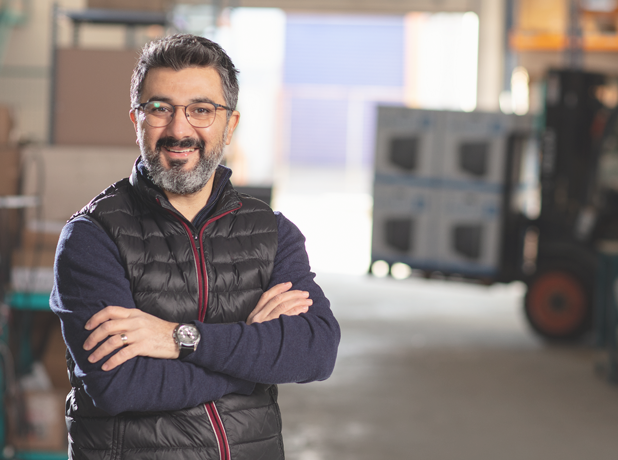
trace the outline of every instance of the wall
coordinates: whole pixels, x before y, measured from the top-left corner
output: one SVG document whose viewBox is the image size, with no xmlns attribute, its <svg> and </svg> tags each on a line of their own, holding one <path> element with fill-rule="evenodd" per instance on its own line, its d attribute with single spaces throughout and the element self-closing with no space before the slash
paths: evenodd
<svg viewBox="0 0 618 460">
<path fill-rule="evenodd" d="M 47 140 L 48 130 L 50 90 L 51 42 L 51 0 L 34 0 L 27 21 L 22 25 L 14 28 L 10 34 L 4 57 L 4 62 L 0 63 L 0 104 L 5 104 L 13 108 L 16 122 L 16 136 L 23 139 L 28 139 L 40 142 Z M 81 8 L 84 2 L 80 0 L 64 0 L 59 2 L 62 7 L 69 8 Z"/>
</svg>

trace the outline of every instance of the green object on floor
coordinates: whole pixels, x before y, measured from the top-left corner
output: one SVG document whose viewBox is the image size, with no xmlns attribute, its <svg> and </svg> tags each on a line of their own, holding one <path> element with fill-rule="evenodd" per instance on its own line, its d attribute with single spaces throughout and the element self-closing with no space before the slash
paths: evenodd
<svg viewBox="0 0 618 460">
<path fill-rule="evenodd" d="M 38 293 L 16 292 L 10 292 L 7 297 L 7 304 L 9 304 L 12 309 L 19 310 L 49 310 L 49 305 L 50 293 Z"/>
<path fill-rule="evenodd" d="M 35 452 L 31 451 L 29 452 L 17 452 L 14 458 L 18 460 L 68 460 L 68 454 L 63 452 Z"/>
</svg>

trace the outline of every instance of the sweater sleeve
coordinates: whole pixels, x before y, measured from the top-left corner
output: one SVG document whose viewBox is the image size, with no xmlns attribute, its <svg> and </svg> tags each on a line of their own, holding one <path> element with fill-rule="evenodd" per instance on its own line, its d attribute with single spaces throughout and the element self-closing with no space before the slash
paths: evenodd
<svg viewBox="0 0 618 460">
<path fill-rule="evenodd" d="M 55 268 L 55 283 L 50 300 L 51 309 L 60 317 L 64 339 L 76 365 L 75 374 L 83 381 L 85 391 L 93 400 L 96 406 L 113 415 L 126 411 L 176 410 L 197 405 L 204 402 L 217 399 L 228 393 L 250 394 L 254 387 L 253 383 L 183 361 L 137 357 L 108 372 L 100 369 L 106 359 L 93 364 L 87 361 L 90 352 L 83 350 L 83 345 L 90 332 L 84 327 L 88 319 L 94 314 L 107 306 L 112 305 L 135 308 L 129 285 L 117 248 L 105 232 L 87 219 L 81 218 L 66 225 L 61 235 L 56 255 Z"/>
<path fill-rule="evenodd" d="M 184 360 L 233 377 L 260 383 L 274 384 L 323 380 L 329 377 L 334 367 L 340 336 L 339 326 L 331 311 L 329 302 L 320 287 L 315 283 L 305 248 L 305 238 L 297 227 L 281 214 L 277 213 L 278 233 L 278 245 L 270 287 L 283 282 L 293 282 L 292 289 L 308 291 L 313 304 L 306 313 L 295 316 L 283 316 L 274 320 L 248 325 L 243 322 L 231 324 L 208 324 L 197 322 L 202 338 L 196 351 Z"/>
</svg>

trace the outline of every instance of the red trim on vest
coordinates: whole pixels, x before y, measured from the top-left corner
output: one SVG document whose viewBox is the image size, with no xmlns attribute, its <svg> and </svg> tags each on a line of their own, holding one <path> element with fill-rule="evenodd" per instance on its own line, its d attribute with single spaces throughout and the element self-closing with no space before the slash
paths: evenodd
<svg viewBox="0 0 618 460">
<path fill-rule="evenodd" d="M 203 272 L 202 267 L 204 264 L 203 259 L 201 256 L 202 251 L 198 251 L 194 239 L 194 234 L 186 223 L 176 215 L 172 211 L 168 211 L 175 216 L 185 229 L 189 237 L 194 255 L 196 264 L 196 270 L 198 282 L 198 318 L 203 322 L 200 314 L 202 306 L 205 302 L 203 300 L 205 296 L 205 290 L 203 280 L 206 276 L 205 267 Z"/>
<path fill-rule="evenodd" d="M 221 460 L 231 460 L 229 445 L 226 433 L 218 411 L 214 402 L 209 402 L 204 405 L 206 410 L 218 444 Z"/>
</svg>

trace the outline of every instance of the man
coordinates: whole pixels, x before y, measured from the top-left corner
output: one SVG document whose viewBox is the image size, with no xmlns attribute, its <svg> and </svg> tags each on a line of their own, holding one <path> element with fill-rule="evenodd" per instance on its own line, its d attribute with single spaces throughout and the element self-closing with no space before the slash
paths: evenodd
<svg viewBox="0 0 618 460">
<path fill-rule="evenodd" d="M 225 145 L 229 144 L 238 122 L 236 69 L 221 47 L 204 38 L 180 34 L 146 45 L 134 71 L 131 88 L 131 116 L 141 152 L 130 177 L 107 188 L 65 225 L 57 250 L 51 307 L 61 320 L 67 348 L 67 361 L 73 389 L 66 401 L 70 459 L 284 459 L 276 384 L 326 379 L 332 372 L 340 336 L 339 327 L 320 288 L 313 282 L 301 232 L 285 218 L 254 198 L 238 194 L 228 181 L 232 171 L 219 165 Z"/>
</svg>

